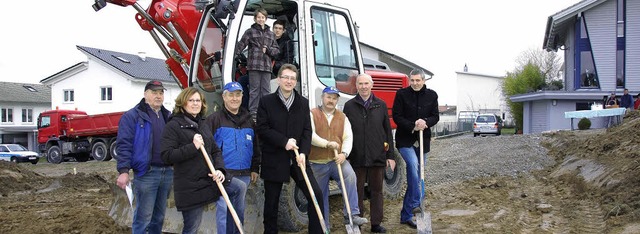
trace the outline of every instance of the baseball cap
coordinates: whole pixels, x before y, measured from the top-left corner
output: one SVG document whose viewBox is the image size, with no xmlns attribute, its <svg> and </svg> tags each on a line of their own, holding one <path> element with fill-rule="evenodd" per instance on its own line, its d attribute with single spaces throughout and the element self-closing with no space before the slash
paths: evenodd
<svg viewBox="0 0 640 234">
<path fill-rule="evenodd" d="M 242 86 L 237 82 L 229 82 L 224 86 L 224 90 L 229 92 L 238 91 L 243 91 Z"/>
<path fill-rule="evenodd" d="M 148 82 L 145 87 L 145 91 L 150 89 L 151 90 L 166 90 L 161 82 L 157 80 L 152 80 Z"/>
<path fill-rule="evenodd" d="M 336 95 L 340 96 L 339 92 L 335 87 L 331 86 L 327 86 L 323 91 L 323 93 L 334 94 L 338 94 Z"/>
</svg>

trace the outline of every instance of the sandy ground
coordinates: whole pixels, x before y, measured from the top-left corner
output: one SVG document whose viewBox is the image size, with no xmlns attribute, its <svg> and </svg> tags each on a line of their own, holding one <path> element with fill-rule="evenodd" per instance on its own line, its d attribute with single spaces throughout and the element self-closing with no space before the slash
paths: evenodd
<svg viewBox="0 0 640 234">
<path fill-rule="evenodd" d="M 428 186 L 427 205 L 431 213 L 434 233 L 640 233 L 640 141 L 640 114 L 633 112 L 625 118 L 623 125 L 606 130 L 566 131 L 547 133 L 540 144 L 549 149 L 549 155 L 557 161 L 555 166 L 515 177 L 491 176 L 448 185 Z M 35 165 L 0 162 L 0 233 L 128 233 L 131 229 L 117 225 L 107 214 L 113 198 L 109 185 L 115 182 L 114 161 L 106 162 L 66 163 L 55 165 L 44 162 Z M 392 233 L 416 233 L 415 229 L 399 224 L 399 213 L 402 204 L 401 200 L 386 200 L 385 205 L 385 218 L 382 224 Z M 341 221 L 342 196 L 332 196 L 331 233 L 346 233 Z M 369 233 L 369 224 L 362 227 L 363 233 Z M 365 212 L 368 212 L 368 202 L 365 202 Z M 72 174 L 75 167 L 77 174 Z"/>
</svg>

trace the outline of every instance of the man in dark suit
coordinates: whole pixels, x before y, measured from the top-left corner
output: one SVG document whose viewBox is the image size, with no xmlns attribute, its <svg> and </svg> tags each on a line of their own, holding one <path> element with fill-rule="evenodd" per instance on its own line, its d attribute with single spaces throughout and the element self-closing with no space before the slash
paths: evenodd
<svg viewBox="0 0 640 234">
<path fill-rule="evenodd" d="M 279 87 L 275 92 L 262 97 L 259 104 L 257 115 L 257 130 L 262 152 L 261 177 L 264 181 L 265 194 L 264 211 L 264 233 L 277 233 L 278 205 L 283 183 L 288 182 L 292 178 L 304 194 L 308 202 L 309 233 L 322 233 L 322 228 L 302 174 L 300 164 L 304 167 L 320 207 L 323 207 L 321 191 L 316 181 L 306 157 L 310 152 L 312 131 L 310 119 L 309 101 L 294 90 L 297 82 L 297 68 L 290 64 L 283 64 L 278 73 L 278 81 Z M 299 156 L 295 156 L 294 149 L 299 149 Z"/>
</svg>

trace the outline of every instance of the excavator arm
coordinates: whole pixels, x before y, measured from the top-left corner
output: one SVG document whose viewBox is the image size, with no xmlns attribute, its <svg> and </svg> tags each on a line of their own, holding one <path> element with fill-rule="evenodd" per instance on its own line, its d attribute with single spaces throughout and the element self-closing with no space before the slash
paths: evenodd
<svg viewBox="0 0 640 234">
<path fill-rule="evenodd" d="M 210 20 L 206 30 L 220 30 L 219 37 L 209 41 L 209 46 L 203 47 L 200 58 L 197 58 L 199 64 L 198 69 L 197 81 L 188 79 L 189 67 L 194 42 L 203 13 L 207 9 L 211 7 L 218 7 L 216 17 L 225 18 L 230 12 L 233 16 L 235 11 L 232 4 L 227 0 L 152 0 L 149 6 L 145 9 L 135 0 L 96 0 L 92 6 L 94 10 L 98 11 L 110 4 L 126 7 L 132 7 L 137 11 L 135 19 L 142 30 L 148 31 L 166 58 L 165 62 L 169 71 L 181 88 L 190 87 L 196 82 L 206 91 L 215 91 L 216 87 L 211 76 L 217 76 L 221 60 L 220 52 L 224 46 L 226 26 L 219 19 Z"/>
</svg>

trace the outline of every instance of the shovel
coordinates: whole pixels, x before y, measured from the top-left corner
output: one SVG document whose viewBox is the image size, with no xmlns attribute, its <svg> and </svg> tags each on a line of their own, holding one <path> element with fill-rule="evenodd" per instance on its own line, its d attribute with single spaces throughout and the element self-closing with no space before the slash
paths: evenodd
<svg viewBox="0 0 640 234">
<path fill-rule="evenodd" d="M 341 164 L 336 163 L 338 167 L 338 169 L 343 196 L 348 216 L 349 220 L 349 224 L 345 225 L 347 233 L 350 234 L 359 234 L 361 233 L 359 227 L 353 225 L 353 221 L 349 203 L 348 198 L 348 196 L 346 188 L 342 171 Z M 334 148 L 334 153 L 336 157 L 338 156 L 338 152 Z"/>
<path fill-rule="evenodd" d="M 426 196 L 425 184 L 424 161 L 424 155 L 423 134 L 423 130 L 420 130 L 419 134 L 420 150 L 419 154 L 420 164 L 420 174 L 421 180 L 422 196 L 420 200 L 420 210 L 421 212 L 416 215 L 417 227 L 417 232 L 423 234 L 432 234 L 431 219 L 431 213 L 425 210 L 424 203 L 424 199 Z"/>
<path fill-rule="evenodd" d="M 214 179 L 224 199 L 237 227 L 241 234 L 244 234 L 244 229 L 234 208 L 223 185 L 220 181 Z M 200 149 L 203 155 L 212 174 L 214 174 L 215 173 L 215 169 L 206 151 L 202 145 Z"/>
<path fill-rule="evenodd" d="M 301 164 L 297 165 L 300 167 L 303 176 L 307 187 L 311 198 L 318 216 L 319 220 L 323 233 L 327 233 L 328 234 L 329 232 L 325 224 L 325 222 L 321 211 L 319 206 L 314 192 L 307 175 L 305 166 L 304 164 L 300 165 Z M 294 150 L 296 157 L 299 157 L 299 153 L 296 147 Z"/>
</svg>

